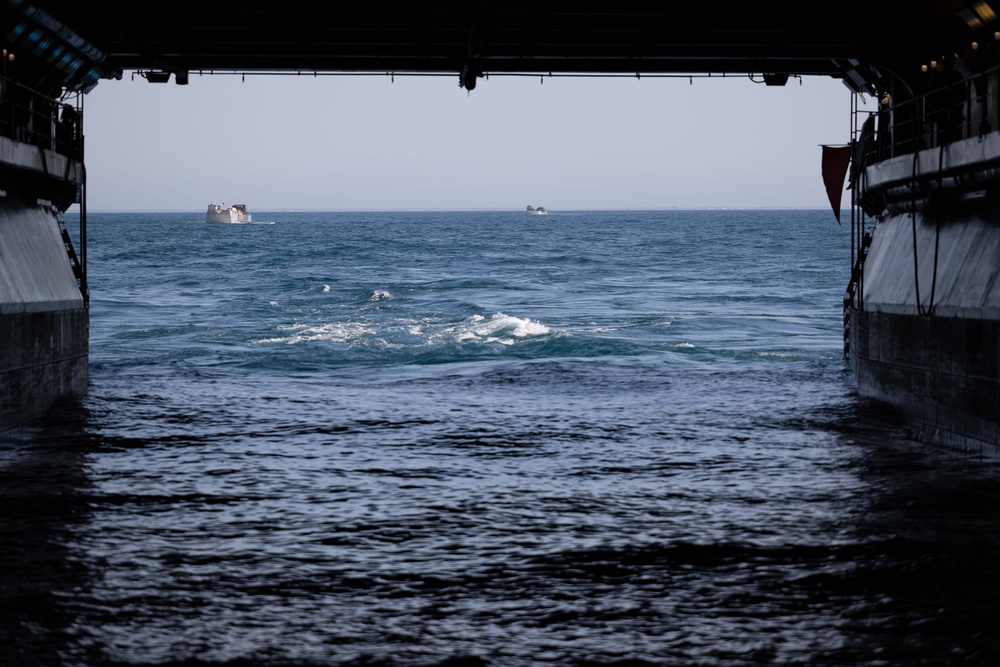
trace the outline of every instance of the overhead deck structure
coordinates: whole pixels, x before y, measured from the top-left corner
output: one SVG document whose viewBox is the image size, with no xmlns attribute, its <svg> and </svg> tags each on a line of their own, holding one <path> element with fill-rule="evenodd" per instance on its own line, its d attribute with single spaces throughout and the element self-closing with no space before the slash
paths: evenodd
<svg viewBox="0 0 1000 667">
<path fill-rule="evenodd" d="M 600 3 L 479 0 L 460 1 L 331 3 L 304 2 L 260 3 L 181 0 L 170 2 L 66 2 L 62 0 L 0 0 L 7 5 L 0 33 L 33 50 L 47 40 L 51 49 L 62 41 L 88 65 L 76 74 L 87 84 L 131 70 L 147 71 L 154 82 L 170 76 L 183 85 L 191 72 L 342 72 L 454 74 L 465 88 L 472 90 L 483 76 L 518 73 L 651 75 L 688 73 L 830 75 L 862 88 L 872 66 L 915 82 L 921 65 L 966 44 L 978 28 L 993 34 L 986 22 L 975 23 L 975 2 L 878 3 L 853 0 L 817 3 L 714 2 L 652 3 L 636 0 Z"/>
</svg>

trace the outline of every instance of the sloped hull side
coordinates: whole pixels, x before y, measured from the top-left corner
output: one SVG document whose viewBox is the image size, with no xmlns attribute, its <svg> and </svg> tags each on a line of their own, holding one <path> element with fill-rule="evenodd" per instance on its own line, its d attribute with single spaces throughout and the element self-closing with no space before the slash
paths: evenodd
<svg viewBox="0 0 1000 667">
<path fill-rule="evenodd" d="M 1000 225 L 990 213 L 953 211 L 947 216 L 929 216 L 921 212 L 899 213 L 880 219 L 874 230 L 860 289 L 862 307 L 849 309 L 849 362 L 859 393 L 895 406 L 923 437 L 967 450 L 1000 454 L 1000 262 Z"/>
<path fill-rule="evenodd" d="M 86 394 L 88 378 L 89 314 L 72 269 L 54 211 L 49 207 L 5 197 L 0 199 L 0 432 L 41 417 L 62 397 Z"/>
</svg>

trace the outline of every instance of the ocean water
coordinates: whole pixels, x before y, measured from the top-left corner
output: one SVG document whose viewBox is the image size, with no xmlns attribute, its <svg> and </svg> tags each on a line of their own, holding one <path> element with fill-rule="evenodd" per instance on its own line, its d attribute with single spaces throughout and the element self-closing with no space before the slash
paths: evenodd
<svg viewBox="0 0 1000 667">
<path fill-rule="evenodd" d="M 0 439 L 0 665 L 108 665 L 599 666 L 608 665 L 1000 665 L 1000 464 L 917 442 L 886 409 L 857 398 L 849 384 L 843 360 L 842 300 L 850 263 L 850 231 L 826 211 L 554 211 L 542 218 L 514 212 L 255 212 L 252 225 L 208 225 L 201 213 L 90 213 L 88 228 L 91 328 L 90 391 L 37 424 Z"/>
</svg>

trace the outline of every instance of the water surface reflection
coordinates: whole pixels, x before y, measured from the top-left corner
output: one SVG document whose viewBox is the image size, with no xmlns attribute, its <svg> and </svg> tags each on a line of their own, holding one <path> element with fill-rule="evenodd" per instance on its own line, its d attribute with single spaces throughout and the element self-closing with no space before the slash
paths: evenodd
<svg viewBox="0 0 1000 667">
<path fill-rule="evenodd" d="M 134 438 L 114 422 L 123 399 L 61 409 L 43 425 L 0 439 L 0 535 L 2 652 L 13 665 L 516 665 L 997 664 L 1000 640 L 994 631 L 1000 597 L 1000 471 L 997 464 L 916 443 L 882 413 L 853 401 L 778 419 L 765 418 L 739 442 L 679 446 L 683 438 L 664 439 L 645 451 L 594 444 L 541 443 L 523 431 L 450 429 L 433 419 L 300 425 L 286 436 L 295 453 L 243 439 L 236 424 L 198 427 L 213 437 Z M 381 460 L 341 439 L 346 432 L 368 440 L 386 428 L 397 433 Z M 251 470 L 232 466 L 235 443 Z M 786 431 L 800 452 L 781 445 Z"/>
</svg>

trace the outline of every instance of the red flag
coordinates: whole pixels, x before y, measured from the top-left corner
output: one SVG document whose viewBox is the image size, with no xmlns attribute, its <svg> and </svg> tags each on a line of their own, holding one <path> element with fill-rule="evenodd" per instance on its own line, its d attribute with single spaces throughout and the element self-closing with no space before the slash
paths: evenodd
<svg viewBox="0 0 1000 667">
<path fill-rule="evenodd" d="M 851 145 L 841 146 L 834 146 L 822 145 L 822 176 L 833 211 L 839 224 L 840 220 L 841 197 L 845 178 L 850 164 L 852 149 Z"/>
</svg>

